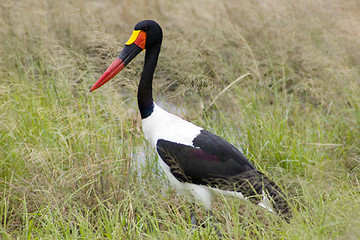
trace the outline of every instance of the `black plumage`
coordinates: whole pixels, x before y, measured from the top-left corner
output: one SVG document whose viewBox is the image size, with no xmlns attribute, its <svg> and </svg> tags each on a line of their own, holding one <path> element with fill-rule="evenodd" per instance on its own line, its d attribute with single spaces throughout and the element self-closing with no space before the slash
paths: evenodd
<svg viewBox="0 0 360 240">
<path fill-rule="evenodd" d="M 163 139 L 159 139 L 156 146 L 157 151 L 161 158 L 170 168 L 171 173 L 181 182 L 191 183 L 211 187 L 221 190 L 239 192 L 253 202 L 258 204 L 262 199 L 262 194 L 267 193 L 272 199 L 276 212 L 285 215 L 289 213 L 289 208 L 286 201 L 286 197 L 279 187 L 265 175 L 257 170 L 238 149 L 220 137 L 202 129 L 200 134 L 193 140 L 193 146 L 186 145 L 169 141 Z"/>
</svg>

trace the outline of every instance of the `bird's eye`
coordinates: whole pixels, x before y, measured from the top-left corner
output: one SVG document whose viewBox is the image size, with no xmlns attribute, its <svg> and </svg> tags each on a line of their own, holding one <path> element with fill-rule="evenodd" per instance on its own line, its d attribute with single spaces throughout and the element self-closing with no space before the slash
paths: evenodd
<svg viewBox="0 0 360 240">
<path fill-rule="evenodd" d="M 148 27 L 145 27 L 141 30 L 146 31 L 150 30 L 149 29 Z"/>
</svg>

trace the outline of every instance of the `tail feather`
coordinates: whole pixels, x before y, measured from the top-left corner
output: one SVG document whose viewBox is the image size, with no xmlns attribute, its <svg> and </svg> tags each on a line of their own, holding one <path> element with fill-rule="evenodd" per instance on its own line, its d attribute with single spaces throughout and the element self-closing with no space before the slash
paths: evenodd
<svg viewBox="0 0 360 240">
<path fill-rule="evenodd" d="M 264 174 L 256 170 L 251 170 L 232 177 L 227 179 L 223 178 L 215 178 L 208 182 L 208 186 L 214 187 L 223 190 L 239 192 L 250 201 L 255 204 L 257 204 L 287 219 L 291 218 L 291 210 L 286 196 L 278 185 L 268 177 Z"/>
<path fill-rule="evenodd" d="M 264 174 L 260 172 L 257 173 L 262 177 L 263 187 L 263 192 L 271 199 L 267 199 L 268 202 L 269 200 L 272 204 L 273 210 L 274 211 L 278 214 L 288 220 L 291 216 L 291 210 L 286 196 L 278 185 L 274 182 L 268 177 Z M 263 201 L 259 203 L 261 205 L 266 203 L 266 201 L 263 197 Z"/>
</svg>

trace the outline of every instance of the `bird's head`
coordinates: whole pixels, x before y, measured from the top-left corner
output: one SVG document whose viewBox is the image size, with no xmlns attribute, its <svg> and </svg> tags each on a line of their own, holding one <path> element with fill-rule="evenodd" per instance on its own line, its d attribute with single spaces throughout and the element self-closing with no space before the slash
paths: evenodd
<svg viewBox="0 0 360 240">
<path fill-rule="evenodd" d="M 105 72 L 93 86 L 90 90 L 90 92 L 95 90 L 103 85 L 115 76 L 142 51 L 146 49 L 149 49 L 158 44 L 161 44 L 162 40 L 162 30 L 156 22 L 152 20 L 145 20 L 136 24 L 136 25 L 130 38 L 125 44 L 125 46 L 119 55 L 108 68 Z"/>
</svg>

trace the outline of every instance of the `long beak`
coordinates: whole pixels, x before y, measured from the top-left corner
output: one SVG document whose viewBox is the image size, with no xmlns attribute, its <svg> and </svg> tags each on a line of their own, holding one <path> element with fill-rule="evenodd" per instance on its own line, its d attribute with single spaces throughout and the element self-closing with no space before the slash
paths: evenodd
<svg viewBox="0 0 360 240">
<path fill-rule="evenodd" d="M 115 76 L 130 62 L 142 51 L 145 49 L 146 35 L 146 33 L 142 31 L 136 30 L 135 30 L 123 49 L 119 55 L 119 57 L 113 61 L 113 62 L 108 68 L 105 72 L 93 86 L 90 90 L 90 92 L 94 91 L 95 90 L 103 85 L 110 80 Z"/>
</svg>

